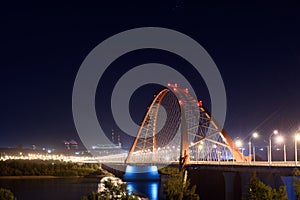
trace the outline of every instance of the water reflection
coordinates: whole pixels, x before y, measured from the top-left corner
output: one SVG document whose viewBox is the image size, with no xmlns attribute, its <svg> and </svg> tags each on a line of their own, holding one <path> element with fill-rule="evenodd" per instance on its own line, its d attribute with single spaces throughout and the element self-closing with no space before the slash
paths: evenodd
<svg viewBox="0 0 300 200">
<path fill-rule="evenodd" d="M 97 178 L 65 178 L 39 179 L 41 178 L 35 179 L 32 178 L 28 179 L 24 178 L 16 179 L 8 179 L 0 178 L 0 187 L 6 188 L 11 190 L 15 195 L 19 199 L 42 200 L 40 199 L 47 200 L 72 200 L 81 199 L 81 197 L 87 195 L 93 191 L 97 191 L 97 184 L 100 180 Z"/>
<path fill-rule="evenodd" d="M 149 198 L 151 200 L 158 200 L 159 198 L 159 191 L 160 183 L 158 182 L 127 182 L 127 189 L 129 193 L 135 192 L 137 195 Z"/>
</svg>

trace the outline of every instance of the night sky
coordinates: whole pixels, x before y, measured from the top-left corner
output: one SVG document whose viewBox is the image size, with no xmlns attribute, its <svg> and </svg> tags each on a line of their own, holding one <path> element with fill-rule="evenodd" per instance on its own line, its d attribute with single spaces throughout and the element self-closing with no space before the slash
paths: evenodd
<svg viewBox="0 0 300 200">
<path fill-rule="evenodd" d="M 195 3 L 198 1 L 147 1 L 137 3 L 128 1 L 121 3 L 108 4 L 98 3 L 47 5 L 3 5 L 0 14 L 1 29 L 0 46 L 1 70 L 0 89 L 1 93 L 0 104 L 0 147 L 13 147 L 19 144 L 59 147 L 63 140 L 72 139 L 79 141 L 72 114 L 72 94 L 73 84 L 79 67 L 90 51 L 102 41 L 115 34 L 132 28 L 152 26 L 170 28 L 181 32 L 195 39 L 206 49 L 217 65 L 223 78 L 227 94 L 227 113 L 225 128 L 232 137 L 247 138 L 254 131 L 258 131 L 265 140 L 275 128 L 289 137 L 300 127 L 300 91 L 300 4 L 253 3 L 249 4 L 234 2 L 222 4 Z M 136 65 L 154 61 L 172 66 L 188 77 L 192 72 L 183 67 L 190 65 L 175 55 L 157 50 L 141 50 L 124 55 L 112 64 L 99 84 L 99 91 L 105 85 L 105 94 L 110 95 L 114 82 L 124 73 Z M 132 98 L 130 108 L 133 119 L 137 122 L 141 122 L 144 114 L 153 97 L 161 87 L 156 85 L 148 85 L 138 90 Z M 192 81 L 197 93 L 208 107 L 211 105 L 204 81 L 200 78 Z M 113 128 L 117 134 L 122 134 L 118 127 L 108 118 L 103 117 L 103 128 L 108 131 Z M 99 117 L 108 114 L 107 107 L 96 104 Z M 102 98 L 97 92 L 96 101 Z M 131 143 L 124 138 L 124 143 Z M 261 139 L 261 146 L 265 144 Z"/>
</svg>

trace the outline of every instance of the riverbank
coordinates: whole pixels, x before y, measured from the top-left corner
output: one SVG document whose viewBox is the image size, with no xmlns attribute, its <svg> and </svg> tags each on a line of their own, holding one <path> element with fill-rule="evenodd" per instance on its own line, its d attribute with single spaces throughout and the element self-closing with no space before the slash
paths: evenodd
<svg viewBox="0 0 300 200">
<path fill-rule="evenodd" d="M 76 178 L 87 178 L 83 176 L 0 176 L 0 179 L 52 179 L 67 178 L 71 178 L 69 179 Z"/>
<path fill-rule="evenodd" d="M 11 177 L 9 176 L 16 177 L 30 176 L 43 177 L 43 176 L 50 177 L 54 176 L 57 177 L 86 177 L 90 176 L 94 177 L 95 176 L 103 175 L 104 173 L 98 164 L 91 164 L 77 163 L 57 161 L 52 160 L 48 161 L 38 160 L 7 160 L 5 161 L 0 161 L 0 177 Z"/>
</svg>

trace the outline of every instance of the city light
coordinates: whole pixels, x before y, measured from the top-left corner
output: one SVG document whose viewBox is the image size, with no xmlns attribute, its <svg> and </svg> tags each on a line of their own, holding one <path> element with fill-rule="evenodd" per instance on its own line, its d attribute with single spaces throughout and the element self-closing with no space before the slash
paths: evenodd
<svg viewBox="0 0 300 200">
<path fill-rule="evenodd" d="M 13 160 L 52 160 L 56 160 L 66 162 L 89 163 L 87 162 L 96 163 L 97 163 L 96 159 L 94 157 L 88 156 L 68 156 L 64 155 L 46 154 L 29 154 L 27 155 L 21 154 L 17 156 L 13 155 L 8 155 L 2 156 L 0 157 L 0 161 Z"/>
</svg>

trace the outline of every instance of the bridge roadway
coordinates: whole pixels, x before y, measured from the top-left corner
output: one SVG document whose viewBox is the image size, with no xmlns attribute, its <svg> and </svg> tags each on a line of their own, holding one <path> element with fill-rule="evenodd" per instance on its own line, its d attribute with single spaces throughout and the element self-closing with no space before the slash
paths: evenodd
<svg viewBox="0 0 300 200">
<path fill-rule="evenodd" d="M 229 165 L 242 166 L 257 167 L 261 166 L 270 167 L 295 167 L 300 166 L 300 163 L 298 162 L 292 161 L 282 162 L 284 161 L 273 161 L 270 163 L 266 161 L 260 161 L 244 162 L 226 161 L 219 161 L 221 162 L 215 161 L 190 161 L 188 165 L 192 166 L 193 165 Z"/>
<path fill-rule="evenodd" d="M 245 162 L 227 161 L 189 161 L 188 166 L 199 165 L 212 165 L 233 166 L 239 166 L 260 167 L 300 167 L 300 162 L 290 161 L 285 162 L 281 161 L 273 161 L 270 163 L 266 161 Z M 129 165 L 178 165 L 178 161 L 172 161 L 168 162 L 148 162 L 150 163 L 145 162 L 141 163 L 137 162 L 130 162 Z M 94 160 L 89 160 L 89 162 L 93 161 L 94 162 L 109 164 L 124 165 L 126 161 L 117 161 L 111 160 L 113 161 L 104 160 L 95 158 Z"/>
</svg>

